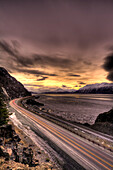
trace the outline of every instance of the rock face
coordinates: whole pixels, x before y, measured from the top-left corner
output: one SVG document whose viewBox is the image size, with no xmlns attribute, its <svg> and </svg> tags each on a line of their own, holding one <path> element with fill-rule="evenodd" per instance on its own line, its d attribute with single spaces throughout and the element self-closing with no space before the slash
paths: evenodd
<svg viewBox="0 0 113 170">
<path fill-rule="evenodd" d="M 19 82 L 7 72 L 7 70 L 2 67 L 0 67 L 0 85 L 6 92 L 11 99 L 17 98 L 20 97 L 30 96 L 32 94 L 26 90 L 28 89 L 25 89 L 23 85 Z"/>
<path fill-rule="evenodd" d="M 82 93 L 89 94 L 87 93 L 96 94 L 113 94 L 113 83 L 99 83 L 101 84 L 97 83 L 95 84 L 89 84 L 81 88 L 77 91 L 75 92 L 78 93 Z"/>
<path fill-rule="evenodd" d="M 15 131 L 11 125 L 5 125 L 1 127 L 0 128 L 0 159 L 1 157 L 5 158 L 6 161 L 12 160 L 16 162 L 21 162 L 19 163 L 28 164 L 31 168 L 31 166 L 35 166 L 34 167 L 38 165 L 38 161 L 37 163 L 36 160 L 35 160 L 33 151 L 31 147 L 25 147 L 21 141 L 20 137 L 17 135 Z"/>
<path fill-rule="evenodd" d="M 98 116 L 95 122 L 95 123 L 100 122 L 106 122 L 113 123 L 113 109 L 110 110 L 110 111 L 103 113 L 99 115 Z"/>
<path fill-rule="evenodd" d="M 102 132 L 110 135 L 113 135 L 113 109 L 110 110 L 110 111 L 103 113 L 99 115 L 98 116 L 96 120 L 94 125 L 92 125 L 93 130 L 94 129 Z"/>
<path fill-rule="evenodd" d="M 31 139 L 23 133 L 23 131 L 14 126 L 10 121 L 10 124 L 5 125 L 0 127 L 0 170 L 40 170 L 56 170 L 55 165 L 50 160 L 47 153 L 44 152 L 41 148 L 37 147 Z"/>
</svg>

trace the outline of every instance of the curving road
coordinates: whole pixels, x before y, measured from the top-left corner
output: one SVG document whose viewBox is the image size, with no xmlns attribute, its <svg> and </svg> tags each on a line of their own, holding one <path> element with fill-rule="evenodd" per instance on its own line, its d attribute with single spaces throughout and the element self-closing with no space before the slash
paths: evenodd
<svg viewBox="0 0 113 170">
<path fill-rule="evenodd" d="M 22 115 L 23 115 L 28 119 L 32 120 L 34 125 L 39 129 L 36 130 L 39 130 L 45 135 L 53 142 L 62 150 L 66 153 L 74 160 L 77 162 L 86 169 L 89 170 L 112 170 L 113 168 L 113 154 L 103 149 L 102 149 L 95 145 L 90 143 L 84 139 L 83 139 L 67 130 L 39 116 L 17 105 L 17 103 L 19 99 L 15 99 L 10 102 L 10 106 L 12 107 Z"/>
</svg>

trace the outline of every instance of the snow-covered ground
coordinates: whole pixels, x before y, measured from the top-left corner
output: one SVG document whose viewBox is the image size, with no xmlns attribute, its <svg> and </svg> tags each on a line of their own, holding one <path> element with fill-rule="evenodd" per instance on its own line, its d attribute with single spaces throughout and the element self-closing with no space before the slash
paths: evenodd
<svg viewBox="0 0 113 170">
<path fill-rule="evenodd" d="M 47 143 L 47 141 L 45 141 L 40 137 L 32 130 L 31 129 L 29 125 L 27 125 L 27 124 L 22 117 L 25 117 L 26 122 L 28 120 L 27 116 L 23 115 L 20 111 L 20 113 L 19 115 L 17 111 L 16 114 L 14 111 L 12 115 L 10 115 L 10 119 L 14 124 L 16 126 L 24 132 L 24 134 L 30 138 L 39 149 L 40 147 L 40 151 L 41 149 L 43 154 L 46 153 L 55 164 L 58 168 L 58 169 L 62 169 L 59 165 L 57 161 L 59 160 L 60 161 L 63 163 L 63 160 L 57 152 L 50 147 Z M 30 120 L 31 122 L 32 124 L 32 120 Z M 20 116 L 17 116 L 18 115 Z"/>
</svg>

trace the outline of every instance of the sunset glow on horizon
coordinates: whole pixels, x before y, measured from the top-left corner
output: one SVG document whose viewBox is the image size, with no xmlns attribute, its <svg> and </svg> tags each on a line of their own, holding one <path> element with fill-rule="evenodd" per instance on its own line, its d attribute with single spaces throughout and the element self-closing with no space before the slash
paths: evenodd
<svg viewBox="0 0 113 170">
<path fill-rule="evenodd" d="M 57 89 L 61 89 L 69 91 L 72 90 L 76 90 L 88 84 L 92 84 L 106 82 L 110 83 L 113 79 L 113 72 L 108 65 L 108 63 L 113 63 L 113 14 L 113 1 L 109 0 L 98 1 L 92 0 L 81 1 L 75 0 L 61 0 L 63 1 L 41 0 L 32 2 L 29 0 L 17 1 L 11 0 L 10 2 L 1 0 L 0 3 L 0 67 L 6 68 L 12 76 L 13 76 L 25 86 L 28 90 L 38 92 L 53 91 Z"/>
</svg>

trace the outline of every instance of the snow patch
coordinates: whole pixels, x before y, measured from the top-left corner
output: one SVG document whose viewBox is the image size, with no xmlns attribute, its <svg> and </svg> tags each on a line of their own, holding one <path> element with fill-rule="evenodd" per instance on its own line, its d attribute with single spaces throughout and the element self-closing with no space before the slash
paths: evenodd
<svg viewBox="0 0 113 170">
<path fill-rule="evenodd" d="M 10 119 L 14 124 L 16 126 L 24 132 L 35 144 L 43 150 L 43 149 L 39 143 L 41 143 L 39 141 L 39 137 L 33 132 L 29 126 L 25 125 L 22 124 L 17 118 L 15 113 L 13 113 L 10 117 Z"/>
<path fill-rule="evenodd" d="M 9 96 L 5 88 L 3 86 L 2 89 L 4 93 L 8 98 Z"/>
<path fill-rule="evenodd" d="M 28 125 L 23 125 L 16 116 L 15 112 L 13 112 L 13 113 L 10 117 L 10 119 L 14 124 L 16 126 L 24 132 L 26 136 L 27 136 L 34 142 L 37 147 L 38 147 L 46 153 L 47 153 L 53 162 L 55 162 L 58 167 L 60 167 L 58 163 L 58 162 L 62 162 L 63 164 L 63 159 L 58 155 L 56 151 L 55 151 L 42 139 L 34 133 Z"/>
</svg>

